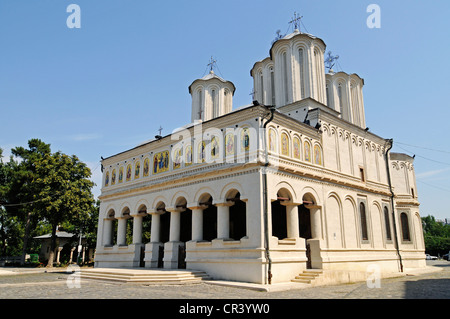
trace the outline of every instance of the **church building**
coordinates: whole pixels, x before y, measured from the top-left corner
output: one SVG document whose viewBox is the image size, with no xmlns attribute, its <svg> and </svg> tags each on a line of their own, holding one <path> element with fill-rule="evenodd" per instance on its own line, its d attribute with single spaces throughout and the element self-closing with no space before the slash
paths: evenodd
<svg viewBox="0 0 450 319">
<path fill-rule="evenodd" d="M 413 161 L 411 156 L 391 152 L 393 141 L 377 135 L 366 129 L 363 93 L 364 80 L 359 75 L 325 70 L 326 45 L 322 39 L 296 30 L 273 42 L 268 57 L 255 63 L 250 71 L 254 86 L 254 104 L 233 109 L 234 84 L 218 76 L 214 71 L 214 60 L 209 74 L 192 82 L 188 89 L 192 99 L 191 124 L 138 146 L 102 160 L 103 174 L 95 263 L 95 267 L 125 268 L 130 267 L 202 270 L 215 279 L 249 282 L 262 284 L 287 282 L 306 269 L 337 271 L 365 271 L 374 264 L 383 273 L 399 273 L 405 269 L 425 267 L 424 243 Z"/>
</svg>

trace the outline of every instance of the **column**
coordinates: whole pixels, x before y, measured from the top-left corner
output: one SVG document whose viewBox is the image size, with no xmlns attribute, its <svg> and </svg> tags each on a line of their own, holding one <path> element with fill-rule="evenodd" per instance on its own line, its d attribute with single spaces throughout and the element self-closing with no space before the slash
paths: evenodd
<svg viewBox="0 0 450 319">
<path fill-rule="evenodd" d="M 311 221 L 311 233 L 312 239 L 322 239 L 321 222 L 321 207 L 319 206 L 309 206 L 307 207 L 310 211 Z"/>
<path fill-rule="evenodd" d="M 83 247 L 82 250 L 82 256 L 81 263 L 84 263 L 85 259 L 85 257 L 86 247 Z"/>
<path fill-rule="evenodd" d="M 170 211 L 171 214 L 170 219 L 170 226 L 169 241 L 172 242 L 176 242 L 180 241 L 180 218 L 181 218 L 180 214 L 180 210 L 176 209 Z"/>
<path fill-rule="evenodd" d="M 191 208 L 192 214 L 192 241 L 199 241 L 203 240 L 203 211 L 204 207 L 189 207 L 190 210 Z"/>
<path fill-rule="evenodd" d="M 235 203 L 230 203 L 226 202 L 228 203 L 221 203 L 215 204 L 217 207 L 217 238 L 221 239 L 225 239 L 229 238 L 229 224 L 230 226 L 229 217 L 229 207 L 233 205 Z"/>
<path fill-rule="evenodd" d="M 126 229 L 127 219 L 123 217 L 117 217 L 118 221 L 117 238 L 117 245 L 120 246 L 126 246 Z"/>
<path fill-rule="evenodd" d="M 133 244 L 141 244 L 142 242 L 142 224 L 143 216 L 145 215 L 139 214 L 135 215 L 132 215 L 133 219 Z"/>
<path fill-rule="evenodd" d="M 287 231 L 287 237 L 290 238 L 298 238 L 300 237 L 299 230 L 299 225 L 298 208 L 297 204 L 293 203 L 287 203 L 289 204 L 284 204 L 286 208 Z"/>
<path fill-rule="evenodd" d="M 104 226 L 103 235 L 104 233 L 103 240 L 103 246 L 112 246 L 112 234 L 113 220 L 109 219 L 104 219 Z"/>
<path fill-rule="evenodd" d="M 60 254 L 63 248 L 64 247 L 57 247 L 57 255 L 56 262 L 59 266 L 60 262 Z"/>
<path fill-rule="evenodd" d="M 179 262 L 179 247 L 184 245 L 180 240 L 181 212 L 186 209 L 180 208 L 167 208 L 166 206 L 166 211 L 170 211 L 170 223 L 169 242 L 164 243 L 164 256 L 163 260 L 164 264 L 163 268 L 174 269 L 178 268 Z"/>
<path fill-rule="evenodd" d="M 76 247 L 72 247 L 71 249 L 70 256 L 69 264 L 71 264 L 73 260 L 73 252 L 75 251 Z"/>
<path fill-rule="evenodd" d="M 150 242 L 152 243 L 156 243 L 160 241 L 160 214 L 158 213 L 151 213 L 152 218 L 151 221 L 151 238 Z"/>
<path fill-rule="evenodd" d="M 160 218 L 161 214 L 157 211 L 150 211 L 148 212 L 151 216 L 151 235 L 150 242 L 145 245 L 145 255 L 144 259 L 146 268 L 154 268 L 158 267 L 159 257 L 160 259 L 159 252 L 160 248 L 163 244 L 160 241 Z"/>
</svg>

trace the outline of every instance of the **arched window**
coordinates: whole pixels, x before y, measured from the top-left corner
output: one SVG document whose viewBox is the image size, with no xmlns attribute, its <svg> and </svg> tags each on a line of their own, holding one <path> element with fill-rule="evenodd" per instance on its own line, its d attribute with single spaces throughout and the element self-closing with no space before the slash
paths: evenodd
<svg viewBox="0 0 450 319">
<path fill-rule="evenodd" d="M 339 110 L 342 116 L 343 110 L 343 100 L 342 89 L 342 85 L 340 84 L 339 83 L 337 92 L 338 94 L 338 100 Z"/>
<path fill-rule="evenodd" d="M 275 83 L 274 72 L 273 68 L 270 68 L 270 73 L 271 89 L 272 101 L 272 105 L 275 106 Z"/>
<path fill-rule="evenodd" d="M 327 83 L 326 88 L 326 97 L 327 99 L 326 104 L 329 108 L 330 107 L 330 103 L 329 90 L 329 86 Z"/>
<path fill-rule="evenodd" d="M 299 69 L 300 83 L 301 95 L 301 99 L 305 98 L 305 89 L 304 70 L 304 51 L 301 47 L 299 50 Z"/>
<path fill-rule="evenodd" d="M 199 119 L 202 120 L 203 120 L 203 96 L 201 88 L 198 92 L 198 111 Z"/>
<path fill-rule="evenodd" d="M 272 152 L 277 152 L 277 145 L 276 134 L 274 129 L 269 129 L 268 140 L 269 150 Z"/>
<path fill-rule="evenodd" d="M 210 147 L 211 149 L 211 157 L 212 159 L 216 159 L 219 158 L 219 151 L 220 153 L 218 138 L 215 136 L 214 135 L 211 139 Z"/>
<path fill-rule="evenodd" d="M 260 87 L 260 91 L 261 103 L 264 105 L 265 104 L 264 99 L 264 88 L 263 75 L 262 71 L 260 72 L 259 73 Z"/>
<path fill-rule="evenodd" d="M 185 166 L 187 166 L 191 165 L 193 161 L 192 154 L 192 147 L 193 146 L 189 145 L 185 148 Z"/>
<path fill-rule="evenodd" d="M 387 207 L 385 205 L 384 210 L 385 225 L 386 231 L 386 239 L 388 240 L 392 240 L 390 224 L 389 212 Z"/>
<path fill-rule="evenodd" d="M 322 165 L 323 164 L 322 157 L 322 151 L 320 146 L 316 144 L 315 146 L 314 144 L 314 163 L 318 165 Z"/>
<path fill-rule="evenodd" d="M 304 160 L 308 162 L 311 162 L 312 160 L 311 150 L 311 146 L 309 142 L 305 141 L 304 144 Z"/>
<path fill-rule="evenodd" d="M 126 174 L 126 181 L 130 181 L 131 179 L 132 173 L 132 169 L 131 164 L 129 164 L 127 165 Z"/>
<path fill-rule="evenodd" d="M 116 181 L 116 170 L 114 169 L 113 168 L 111 180 L 111 185 L 114 185 Z"/>
<path fill-rule="evenodd" d="M 321 101 L 321 76 L 320 67 L 321 63 L 319 57 L 319 53 L 317 49 L 316 50 L 315 48 L 314 53 L 315 70 L 316 82 L 315 84 L 316 88 L 317 94 L 315 98 L 319 101 Z"/>
<path fill-rule="evenodd" d="M 109 171 L 106 172 L 105 181 L 105 187 L 109 185 Z"/>
<path fill-rule="evenodd" d="M 149 166 L 150 164 L 148 156 L 146 159 L 145 157 L 144 163 L 143 176 L 145 177 L 149 176 L 149 171 L 150 167 Z"/>
<path fill-rule="evenodd" d="M 225 112 L 229 112 L 231 109 L 232 108 L 231 103 L 231 94 L 229 90 L 227 89 L 225 89 L 224 92 L 225 108 Z"/>
<path fill-rule="evenodd" d="M 135 173 L 134 178 L 137 179 L 140 177 L 140 162 L 138 162 L 140 161 L 136 162 L 135 167 Z"/>
<path fill-rule="evenodd" d="M 241 152 L 249 151 L 250 149 L 250 133 L 248 128 L 246 127 L 241 130 Z"/>
<path fill-rule="evenodd" d="M 217 101 L 216 98 L 216 90 L 212 90 L 211 93 L 212 105 L 212 109 L 213 115 L 214 117 L 218 117 Z"/>
<path fill-rule="evenodd" d="M 293 142 L 293 157 L 296 159 L 300 159 L 300 150 L 301 146 L 300 141 L 298 137 L 294 137 Z"/>
<path fill-rule="evenodd" d="M 177 169 L 181 167 L 182 159 L 182 157 L 181 148 L 179 148 L 175 150 L 173 154 L 174 158 L 173 163 L 173 169 Z"/>
<path fill-rule="evenodd" d="M 287 54 L 285 51 L 282 55 L 283 69 L 283 82 L 285 98 L 285 103 L 283 104 L 288 104 L 288 100 L 289 95 L 288 88 L 288 59 Z"/>
<path fill-rule="evenodd" d="M 123 181 L 123 174 L 124 170 L 123 166 L 119 168 L 119 170 L 118 183 L 122 183 Z"/>
<path fill-rule="evenodd" d="M 350 87 L 351 93 L 351 101 L 353 117 L 355 122 L 354 124 L 360 125 L 359 118 L 359 104 L 357 91 L 357 87 L 353 84 L 352 83 Z"/>
<path fill-rule="evenodd" d="M 368 240 L 368 236 L 367 219 L 365 205 L 362 201 L 360 204 L 360 216 L 361 228 L 361 232 L 362 240 Z"/>
<path fill-rule="evenodd" d="M 205 162 L 206 158 L 205 152 L 206 148 L 206 143 L 203 141 L 198 144 L 197 153 L 197 163 L 201 163 Z"/>
<path fill-rule="evenodd" d="M 225 138 L 225 152 L 226 156 L 234 155 L 235 151 L 235 135 L 232 133 L 228 133 Z"/>
<path fill-rule="evenodd" d="M 281 135 L 281 154 L 285 156 L 289 156 L 290 151 L 289 144 L 289 138 L 287 134 L 283 132 Z"/>
<path fill-rule="evenodd" d="M 401 222 L 402 235 L 402 239 L 405 241 L 410 241 L 410 235 L 408 218 L 407 214 L 403 212 L 400 216 Z"/>
</svg>

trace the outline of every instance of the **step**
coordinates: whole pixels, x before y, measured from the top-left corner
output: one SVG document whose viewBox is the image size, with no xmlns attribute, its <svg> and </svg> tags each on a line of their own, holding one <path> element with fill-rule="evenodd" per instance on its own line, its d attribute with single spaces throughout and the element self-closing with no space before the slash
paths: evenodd
<svg viewBox="0 0 450 319">
<path fill-rule="evenodd" d="M 292 279 L 291 282 L 295 282 L 302 283 L 310 284 L 312 281 L 313 280 L 303 279 Z"/>
<path fill-rule="evenodd" d="M 296 243 L 296 239 L 286 238 L 285 239 L 279 240 L 278 243 L 280 245 L 295 245 Z"/>
<path fill-rule="evenodd" d="M 199 271 L 159 270 L 143 270 L 139 269 L 135 270 L 131 269 L 100 269 L 98 270 L 82 270 L 80 277 L 84 279 L 100 280 L 104 281 L 124 283 L 179 283 L 198 282 L 210 278 L 205 272 Z"/>
<path fill-rule="evenodd" d="M 307 269 L 305 270 L 293 279 L 290 281 L 294 282 L 305 283 L 310 284 L 318 277 L 323 273 L 323 270 L 319 269 Z"/>
</svg>

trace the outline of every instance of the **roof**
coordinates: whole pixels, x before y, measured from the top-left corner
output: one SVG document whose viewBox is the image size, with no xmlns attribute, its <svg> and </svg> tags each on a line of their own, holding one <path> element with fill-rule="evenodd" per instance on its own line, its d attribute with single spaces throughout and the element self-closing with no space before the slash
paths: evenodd
<svg viewBox="0 0 450 319">
<path fill-rule="evenodd" d="M 326 45 L 324 41 L 322 39 L 307 33 L 300 32 L 299 30 L 295 30 L 295 31 L 291 33 L 276 41 L 274 41 L 269 51 L 270 55 L 270 58 L 272 58 L 272 51 L 276 43 L 289 40 L 295 37 L 300 36 L 304 36 L 308 37 L 313 40 L 316 40 L 321 41 L 325 48 L 326 46 Z"/>
<path fill-rule="evenodd" d="M 57 231 L 56 233 L 56 237 L 59 238 L 71 238 L 77 235 L 63 231 Z M 50 233 L 43 235 L 34 237 L 32 238 L 39 239 L 46 239 L 51 238 L 51 233 Z"/>
<path fill-rule="evenodd" d="M 291 33 L 286 35 L 285 36 L 274 41 L 273 42 L 271 47 L 269 51 L 269 57 L 267 57 L 259 61 L 255 62 L 251 70 L 250 71 L 250 75 L 253 77 L 252 72 L 256 64 L 262 62 L 267 59 L 272 59 L 273 58 L 272 51 L 276 43 L 290 40 L 291 39 L 298 36 L 304 36 L 308 37 L 313 40 L 317 40 L 322 42 L 325 48 L 327 46 L 326 45 L 324 41 L 320 38 L 315 36 L 308 33 L 305 33 L 298 30 L 293 30 L 295 31 Z"/>
<path fill-rule="evenodd" d="M 216 79 L 224 83 L 229 83 L 232 85 L 233 89 L 233 95 L 236 89 L 233 83 L 222 78 L 218 76 L 211 70 L 210 73 L 201 78 L 196 80 L 192 82 L 188 89 L 189 89 L 189 93 L 191 93 L 191 88 L 194 83 L 198 81 L 206 81 L 214 79 Z"/>
</svg>

